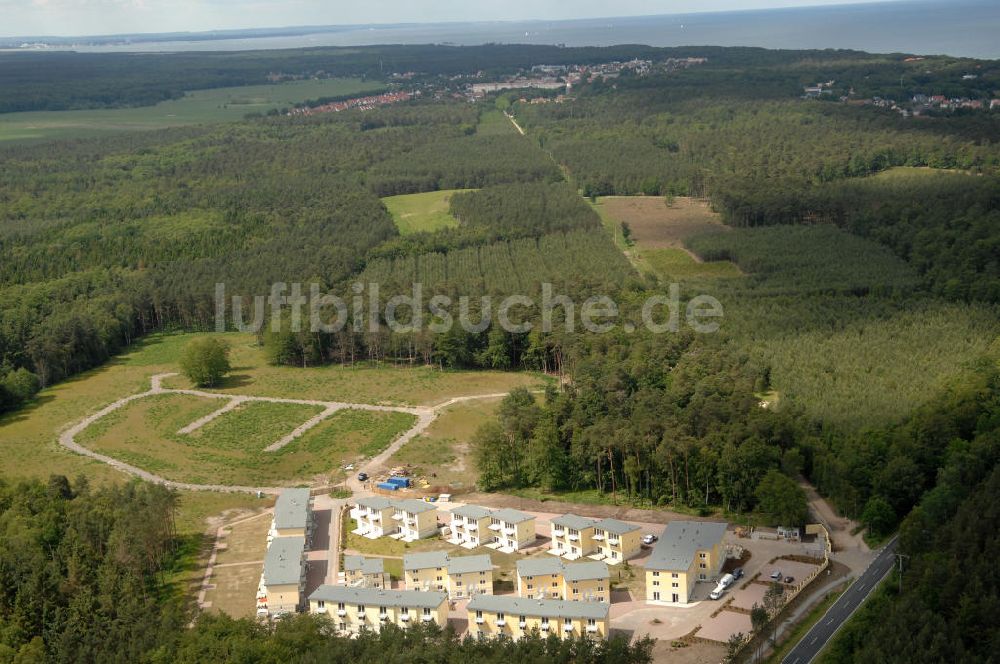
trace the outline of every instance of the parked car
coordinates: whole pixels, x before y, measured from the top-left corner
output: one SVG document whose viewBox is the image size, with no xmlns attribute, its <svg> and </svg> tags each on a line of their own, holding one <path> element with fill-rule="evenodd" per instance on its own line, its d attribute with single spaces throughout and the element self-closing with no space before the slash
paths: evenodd
<svg viewBox="0 0 1000 664">
<path fill-rule="evenodd" d="M 369 477 L 367 473 L 362 472 L 357 475 L 357 477 L 358 481 L 362 482 L 367 481 Z"/>
<path fill-rule="evenodd" d="M 771 573 L 770 578 L 774 580 L 779 580 L 783 577 L 780 570 L 775 570 Z"/>
<path fill-rule="evenodd" d="M 355 467 L 353 463 L 344 466 L 344 470 L 346 471 L 350 471 L 354 470 Z"/>
<path fill-rule="evenodd" d="M 784 579 L 784 583 L 789 584 L 793 583 L 795 579 L 791 576 L 786 576 Z"/>
<path fill-rule="evenodd" d="M 653 534 L 646 534 L 642 539 L 642 543 L 646 545 L 651 545 L 657 541 L 658 537 Z"/>
<path fill-rule="evenodd" d="M 742 579 L 744 575 L 744 571 L 743 568 L 737 568 L 732 573 L 736 580 Z"/>
</svg>

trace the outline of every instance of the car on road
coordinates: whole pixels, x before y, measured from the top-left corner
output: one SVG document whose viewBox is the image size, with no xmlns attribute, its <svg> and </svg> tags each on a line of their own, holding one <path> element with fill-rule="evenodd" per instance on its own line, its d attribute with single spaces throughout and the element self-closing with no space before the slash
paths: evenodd
<svg viewBox="0 0 1000 664">
<path fill-rule="evenodd" d="M 736 568 L 732 573 L 735 579 L 738 580 L 744 577 L 744 572 L 743 568 Z"/>
<path fill-rule="evenodd" d="M 651 534 L 646 534 L 642 539 L 642 544 L 651 545 L 655 543 L 658 539 L 657 535 Z"/>
<path fill-rule="evenodd" d="M 771 573 L 770 578 L 774 580 L 779 580 L 782 578 L 782 574 L 780 570 L 775 570 Z"/>
<path fill-rule="evenodd" d="M 367 481 L 369 477 L 367 473 L 361 472 L 357 475 L 357 477 L 358 481 L 362 482 Z"/>
<path fill-rule="evenodd" d="M 786 576 L 784 579 L 784 583 L 789 584 L 793 583 L 795 579 L 794 578 L 793 576 Z"/>
</svg>

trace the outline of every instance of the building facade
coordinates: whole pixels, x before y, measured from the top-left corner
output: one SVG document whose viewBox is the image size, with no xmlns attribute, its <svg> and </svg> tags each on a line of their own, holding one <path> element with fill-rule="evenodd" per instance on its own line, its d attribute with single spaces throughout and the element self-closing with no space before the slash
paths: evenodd
<svg viewBox="0 0 1000 664">
<path fill-rule="evenodd" d="M 489 555 L 479 555 L 452 557 L 441 551 L 432 551 L 404 555 L 403 564 L 406 589 L 415 590 L 446 592 L 451 598 L 461 598 L 493 593 L 493 566 Z"/>
<path fill-rule="evenodd" d="M 574 637 L 607 638 L 608 631 L 609 604 L 601 602 L 578 602 L 558 600 L 541 600 L 521 598 L 507 595 L 501 596 L 480 595 L 472 598 L 467 606 L 469 633 L 477 638 L 493 638 L 503 635 L 516 640 L 536 630 L 543 636 L 555 634 L 561 638 Z"/>
<path fill-rule="evenodd" d="M 612 518 L 606 518 L 596 523 L 594 529 L 593 540 L 596 544 L 596 553 L 593 557 L 604 561 L 611 565 L 619 564 L 636 556 L 641 553 L 641 529 L 637 526 Z"/>
<path fill-rule="evenodd" d="M 438 533 L 437 510 L 433 504 L 414 499 L 393 500 L 380 496 L 365 496 L 357 499 L 349 514 L 355 522 L 353 533 L 373 539 L 385 536 L 409 542 L 434 536 Z"/>
<path fill-rule="evenodd" d="M 384 562 L 382 558 L 368 558 L 358 555 L 344 555 L 344 584 L 353 587 L 361 587 L 381 589 L 391 589 L 390 575 L 384 572 Z"/>
<path fill-rule="evenodd" d="M 474 505 L 467 505 L 450 510 L 450 535 L 448 542 L 468 548 L 474 548 L 486 544 L 492 540 L 492 533 L 489 528 L 491 522 L 490 515 L 492 510 Z"/>
<path fill-rule="evenodd" d="M 313 518 L 311 506 L 311 497 L 309 489 L 286 489 L 280 493 L 275 503 L 274 514 L 267 538 L 268 544 L 276 537 L 304 537 L 307 544 L 311 541 L 313 526 Z"/>
<path fill-rule="evenodd" d="M 364 536 L 370 539 L 374 539 L 395 533 L 397 529 L 396 522 L 392 519 L 394 512 L 392 501 L 380 496 L 365 496 L 357 499 L 349 514 L 356 524 L 353 533 Z"/>
<path fill-rule="evenodd" d="M 305 537 L 279 537 L 272 540 L 266 552 L 257 595 L 257 617 L 275 617 L 298 611 L 302 607 L 306 576 L 305 557 Z"/>
<path fill-rule="evenodd" d="M 505 508 L 493 511 L 490 516 L 490 524 L 487 529 L 493 534 L 492 543 L 486 544 L 504 553 L 513 553 L 532 546 L 537 539 L 534 516 L 517 510 Z"/>
<path fill-rule="evenodd" d="M 519 597 L 539 599 L 558 599 L 574 601 L 595 601 L 610 602 L 610 570 L 604 562 L 565 563 L 557 559 L 524 559 L 517 562 L 517 593 Z"/>
<path fill-rule="evenodd" d="M 570 513 L 551 519 L 551 543 L 549 553 L 571 560 L 575 560 L 594 553 L 597 548 L 594 537 L 597 520 L 583 517 Z"/>
<path fill-rule="evenodd" d="M 309 596 L 309 611 L 314 614 L 329 616 L 336 630 L 342 635 L 356 635 L 364 629 L 380 631 L 383 625 L 390 624 L 403 628 L 416 624 L 433 622 L 442 627 L 447 625 L 449 608 L 447 595 L 441 592 L 401 591 L 370 588 L 352 588 L 341 586 L 322 585 Z"/>
<path fill-rule="evenodd" d="M 647 602 L 666 605 L 681 605 L 691 603 L 697 582 L 712 582 L 718 577 L 725 561 L 725 552 L 723 541 L 727 527 L 727 523 L 711 522 L 673 521 L 666 527 L 645 565 Z"/>
</svg>

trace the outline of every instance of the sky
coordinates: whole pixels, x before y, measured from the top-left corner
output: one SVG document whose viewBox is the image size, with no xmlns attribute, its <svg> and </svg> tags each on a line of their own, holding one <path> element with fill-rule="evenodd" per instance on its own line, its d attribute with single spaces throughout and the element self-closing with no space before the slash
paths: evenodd
<svg viewBox="0 0 1000 664">
<path fill-rule="evenodd" d="M 375 0 L 121 0 L 0 0 L 0 36 L 46 35 L 59 36 L 188 31 L 246 28 L 381 23 L 592 18 L 611 16 L 636 16 L 694 12 L 844 4 L 852 0 L 620 0 L 610 3 L 605 0 Z"/>
</svg>

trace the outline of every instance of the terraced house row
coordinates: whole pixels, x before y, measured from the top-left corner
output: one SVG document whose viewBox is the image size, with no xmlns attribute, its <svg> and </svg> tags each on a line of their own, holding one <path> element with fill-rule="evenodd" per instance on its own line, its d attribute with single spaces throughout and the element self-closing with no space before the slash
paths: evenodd
<svg viewBox="0 0 1000 664">
<path fill-rule="evenodd" d="M 446 593 L 449 597 L 458 599 L 483 594 L 493 594 L 493 564 L 488 554 L 453 557 L 442 551 L 431 551 L 404 555 L 403 564 L 406 587 L 411 590 L 433 590 Z"/>
<path fill-rule="evenodd" d="M 289 489 L 282 492 L 276 501 L 272 522 L 267 535 L 267 549 L 257 593 L 257 616 L 261 618 L 275 617 L 297 611 L 302 607 L 306 573 L 305 552 L 312 538 L 314 526 L 309 489 Z"/>
<path fill-rule="evenodd" d="M 505 636 L 516 640 L 536 630 L 544 636 L 553 634 L 562 638 L 587 636 L 593 638 L 606 638 L 608 634 L 609 604 L 604 602 L 589 602 L 530 599 L 505 595 L 501 596 L 479 595 L 472 598 L 467 606 L 469 633 L 479 638 L 491 638 Z"/>
<path fill-rule="evenodd" d="M 451 510 L 449 526 L 450 530 L 449 543 L 472 549 L 482 545 L 505 553 L 514 553 L 532 545 L 536 540 L 535 517 L 529 514 L 511 509 L 499 509 L 495 510 L 475 505 L 465 505 Z"/>
<path fill-rule="evenodd" d="M 602 560 L 612 565 L 619 564 L 636 556 L 641 552 L 641 529 L 637 526 L 612 518 L 597 520 L 570 513 L 551 519 L 551 541 L 549 553 L 574 561 L 585 556 L 595 560 Z"/>
<path fill-rule="evenodd" d="M 356 524 L 353 533 L 373 540 L 384 536 L 409 542 L 438 535 L 437 510 L 433 504 L 424 501 L 413 499 L 394 500 L 379 496 L 366 496 L 356 500 L 349 514 Z"/>
<path fill-rule="evenodd" d="M 392 624 L 403 629 L 416 624 L 433 622 L 442 627 L 447 625 L 449 611 L 448 598 L 445 593 L 433 591 L 393 590 L 326 585 L 322 585 L 309 596 L 309 611 L 314 614 L 327 615 L 338 632 L 345 635 L 355 635 L 364 630 L 380 631 L 384 625 Z"/>
<path fill-rule="evenodd" d="M 530 558 L 517 561 L 517 593 L 520 597 L 540 599 L 554 599 L 610 602 L 610 571 L 606 563 L 598 561 L 564 564 L 561 560 L 544 558 Z"/>
</svg>

